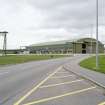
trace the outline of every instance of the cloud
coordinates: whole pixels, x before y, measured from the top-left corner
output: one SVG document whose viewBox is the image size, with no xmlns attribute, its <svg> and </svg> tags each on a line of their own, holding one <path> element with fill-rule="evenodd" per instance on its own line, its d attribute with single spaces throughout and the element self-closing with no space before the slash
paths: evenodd
<svg viewBox="0 0 105 105">
<path fill-rule="evenodd" d="M 8 40 L 8 48 L 17 48 L 22 45 L 26 45 L 39 42 L 46 41 L 54 40 L 69 39 L 73 37 L 80 37 L 89 36 L 91 32 L 91 25 L 93 25 L 94 35 L 93 35 L 95 38 L 95 34 L 96 14 L 96 0 L 0 0 L 0 8 L 1 6 L 0 13 L 0 30 L 7 30 L 9 31 Z M 100 29 L 99 33 L 100 33 L 99 39 L 103 39 L 103 42 L 105 39 L 103 38 L 102 38 L 105 32 L 104 33 L 105 25 L 105 19 L 104 21 L 105 15 L 105 1 L 103 0 L 99 0 L 99 21 Z"/>
</svg>

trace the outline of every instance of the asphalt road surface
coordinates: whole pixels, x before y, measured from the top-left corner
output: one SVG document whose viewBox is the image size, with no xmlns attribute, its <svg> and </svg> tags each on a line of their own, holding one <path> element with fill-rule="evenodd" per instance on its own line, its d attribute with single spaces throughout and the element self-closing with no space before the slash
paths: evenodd
<svg viewBox="0 0 105 105">
<path fill-rule="evenodd" d="M 86 56 L 78 55 L 74 57 L 63 58 L 52 60 L 40 61 L 27 63 L 9 66 L 0 68 L 0 105 L 105 105 L 100 103 L 104 103 L 105 99 L 105 90 L 88 80 L 77 75 L 72 72 L 68 71 L 63 67 L 65 64 L 69 64 L 70 62 L 74 62 L 74 64 L 77 59 L 82 59 Z"/>
</svg>

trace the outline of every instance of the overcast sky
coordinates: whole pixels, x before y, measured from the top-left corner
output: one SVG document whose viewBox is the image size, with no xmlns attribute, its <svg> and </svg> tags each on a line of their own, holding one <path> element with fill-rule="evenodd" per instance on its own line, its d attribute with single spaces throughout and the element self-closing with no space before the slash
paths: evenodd
<svg viewBox="0 0 105 105">
<path fill-rule="evenodd" d="M 90 37 L 92 32 L 95 39 L 95 28 L 96 4 L 96 0 L 0 0 L 0 31 L 4 31 L 5 30 L 9 32 L 8 37 L 8 48 L 10 49 L 19 48 L 19 46 L 26 46 L 31 44 L 49 41 L 69 39 L 79 37 Z M 105 0 L 99 0 L 99 26 L 100 24 L 99 31 L 99 39 L 104 42 L 105 42 Z M 1 43 L 1 39 L 3 38 L 0 38 L 0 45 Z"/>
</svg>

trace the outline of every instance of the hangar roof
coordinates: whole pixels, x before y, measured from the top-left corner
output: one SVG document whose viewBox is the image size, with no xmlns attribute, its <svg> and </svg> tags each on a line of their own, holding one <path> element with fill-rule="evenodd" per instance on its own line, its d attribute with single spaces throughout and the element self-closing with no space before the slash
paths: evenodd
<svg viewBox="0 0 105 105">
<path fill-rule="evenodd" d="M 57 41 L 47 42 L 35 44 L 29 45 L 32 46 L 40 46 L 53 45 L 65 44 L 75 42 L 83 43 L 84 41 L 88 42 L 92 42 L 90 41 L 95 42 L 96 42 L 96 39 L 92 38 L 74 38 L 76 39 L 66 40 Z M 101 43 L 100 40 L 99 42 Z"/>
</svg>

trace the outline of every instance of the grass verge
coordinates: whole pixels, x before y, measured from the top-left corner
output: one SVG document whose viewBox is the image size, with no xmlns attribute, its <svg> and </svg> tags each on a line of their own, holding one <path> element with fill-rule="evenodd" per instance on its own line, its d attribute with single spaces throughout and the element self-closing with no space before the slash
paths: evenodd
<svg viewBox="0 0 105 105">
<path fill-rule="evenodd" d="M 4 65 L 15 64 L 27 62 L 32 61 L 44 60 L 51 59 L 59 58 L 63 57 L 67 57 L 67 55 L 8 55 L 6 56 L 0 56 L 0 65 Z"/>
<path fill-rule="evenodd" d="M 81 66 L 88 69 L 93 70 L 98 72 L 105 73 L 105 55 L 100 55 L 99 58 L 99 69 L 96 69 L 96 57 L 94 56 L 84 60 L 80 62 L 80 66 Z"/>
</svg>

